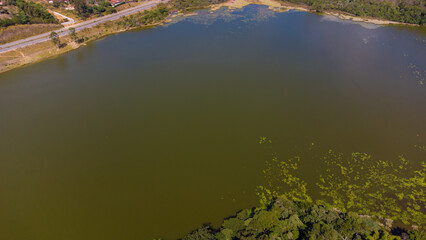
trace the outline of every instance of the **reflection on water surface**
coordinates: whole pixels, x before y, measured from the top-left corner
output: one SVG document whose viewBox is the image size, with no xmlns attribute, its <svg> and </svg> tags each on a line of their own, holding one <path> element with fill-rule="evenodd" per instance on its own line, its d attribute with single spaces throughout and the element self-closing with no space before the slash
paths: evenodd
<svg viewBox="0 0 426 240">
<path fill-rule="evenodd" d="M 163 27 L 111 36 L 63 56 L 0 75 L 0 239 L 151 239 L 157 237 L 176 238 L 205 222 L 216 224 L 239 209 L 256 205 L 255 186 L 263 183 L 262 170 L 267 156 L 257 142 L 260 135 L 274 138 L 274 148 L 283 156 L 292 154 L 314 142 L 324 151 L 330 148 L 343 152 L 368 152 L 381 159 L 390 159 L 402 153 L 416 160 L 414 145 L 426 143 L 425 87 L 420 83 L 425 75 L 426 52 L 424 35 L 410 29 L 392 27 L 366 28 L 359 24 L 325 21 L 326 17 L 300 12 L 275 13 L 262 6 L 251 5 L 240 10 L 199 11 L 198 15 L 185 18 Z M 308 179 L 320 163 L 314 158 L 304 163 L 310 166 L 304 174 Z"/>
</svg>

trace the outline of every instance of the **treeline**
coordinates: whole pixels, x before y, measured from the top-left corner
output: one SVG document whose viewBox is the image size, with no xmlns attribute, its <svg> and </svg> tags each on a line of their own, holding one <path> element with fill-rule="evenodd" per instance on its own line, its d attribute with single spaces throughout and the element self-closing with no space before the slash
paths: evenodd
<svg viewBox="0 0 426 240">
<path fill-rule="evenodd" d="M 117 10 L 113 7 L 109 1 L 102 1 L 97 5 L 93 5 L 89 7 L 89 13 L 93 13 L 95 15 L 99 16 L 106 15 L 117 12 Z"/>
<path fill-rule="evenodd" d="M 85 0 L 74 0 L 74 6 L 78 16 L 83 17 L 81 18 L 86 18 L 93 14 L 97 16 L 107 15 L 113 13 L 117 12 L 115 8 L 112 7 L 109 1 L 101 1 L 96 5 L 88 5 Z"/>
<path fill-rule="evenodd" d="M 144 12 L 140 12 L 136 14 L 131 15 L 127 17 L 126 16 L 122 17 L 120 21 L 116 23 L 121 27 L 129 28 L 141 26 L 148 25 L 159 22 L 165 19 L 170 13 L 170 9 L 163 3 L 159 3 L 156 8 L 152 10 L 145 10 Z"/>
<path fill-rule="evenodd" d="M 307 5 L 319 12 L 326 10 L 336 10 L 345 12 L 362 17 L 371 17 L 384 19 L 388 20 L 421 25 L 426 24 L 426 9 L 424 0 L 416 0 L 412 1 L 402 0 L 391 1 L 367 0 L 284 0 L 293 3 L 302 3 Z"/>
<path fill-rule="evenodd" d="M 331 240 L 344 239 L 351 240 L 355 239 L 360 240 L 390 240 L 394 239 L 415 240 L 419 240 L 424 239 L 420 231 L 412 230 L 408 232 L 400 228 L 395 228 L 392 230 L 391 221 L 384 221 L 385 224 L 369 216 L 362 216 L 352 212 L 344 213 L 332 207 L 303 202 L 291 201 L 284 197 L 279 197 L 270 204 L 262 208 L 247 209 L 239 212 L 236 216 L 226 219 L 217 230 L 207 225 L 200 227 L 183 238 L 185 240 L 228 240 L 235 239 L 248 240 L 285 239 L 294 240 L 299 239 L 326 240 Z"/>
<path fill-rule="evenodd" d="M 217 4 L 222 3 L 228 1 L 226 0 L 173 0 L 172 2 L 175 8 L 179 9 L 177 10 L 182 10 L 198 8 L 207 6 L 213 4 Z"/>
<path fill-rule="evenodd" d="M 0 27 L 6 27 L 12 25 L 18 24 L 37 23 L 58 23 L 58 21 L 53 15 L 48 12 L 46 8 L 39 4 L 35 3 L 31 1 L 27 2 L 23 0 L 18 0 L 14 1 L 10 1 L 6 3 L 17 7 L 19 13 L 13 14 L 13 18 L 6 18 L 0 20 Z"/>
<path fill-rule="evenodd" d="M 325 10 L 336 10 L 345 12 L 362 17 L 371 17 L 406 23 L 419 24 L 421 25 L 426 24 L 426 8 L 424 0 L 413 0 L 415 1 L 401 0 L 392 1 L 384 0 L 385 1 L 377 0 L 281 0 L 293 3 L 299 3 L 308 5 L 314 10 L 321 12 Z M 173 0 L 173 4 L 177 9 L 181 10 L 198 8 L 207 6 L 213 4 L 224 3 L 227 0 Z"/>
</svg>

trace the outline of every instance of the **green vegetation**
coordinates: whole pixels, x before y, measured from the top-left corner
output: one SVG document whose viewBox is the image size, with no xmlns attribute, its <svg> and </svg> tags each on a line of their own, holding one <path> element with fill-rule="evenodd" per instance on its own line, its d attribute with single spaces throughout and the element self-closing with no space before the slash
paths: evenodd
<svg viewBox="0 0 426 240">
<path fill-rule="evenodd" d="M 315 153 L 315 160 L 321 169 L 314 186 L 308 186 L 307 182 L 297 175 L 302 157 L 296 156 L 283 161 L 279 159 L 277 153 L 272 153 L 272 159 L 267 162 L 267 166 L 264 172 L 267 179 L 267 186 L 260 186 L 258 190 L 262 205 L 266 205 L 274 199 L 280 196 L 284 196 L 289 199 L 310 203 L 314 202 L 307 190 L 320 192 L 321 197 L 316 198 L 316 204 L 325 205 L 329 203 L 343 212 L 351 211 L 370 216 L 377 219 L 399 221 L 407 225 L 412 225 L 413 229 L 419 229 L 424 235 L 426 224 L 426 199 L 424 191 L 426 187 L 425 179 L 426 173 L 426 164 L 422 161 L 421 166 L 416 167 L 402 155 L 393 161 L 376 160 L 370 155 L 363 153 L 353 153 L 349 156 L 330 150 L 326 154 Z M 270 146 L 272 142 L 266 138 L 261 138 L 260 143 Z M 416 149 L 424 153 L 423 148 L 416 145 Z M 309 151 L 314 151 L 312 145 Z"/>
<path fill-rule="evenodd" d="M 61 6 L 61 2 L 57 1 L 59 0 L 54 0 L 53 3 L 53 7 L 58 8 Z"/>
<path fill-rule="evenodd" d="M 71 40 L 77 43 L 78 41 L 78 36 L 77 36 L 75 28 L 69 28 L 69 33 L 70 31 L 69 37 L 70 35 Z"/>
<path fill-rule="evenodd" d="M 74 0 L 74 6 L 78 16 L 83 17 L 81 18 L 86 18 L 93 14 L 97 16 L 101 16 L 113 13 L 117 12 L 116 11 L 116 9 L 112 7 L 109 1 L 101 1 L 96 5 L 88 5 L 86 1 L 84 0 Z"/>
<path fill-rule="evenodd" d="M 50 33 L 49 37 L 54 45 L 59 49 L 61 44 L 59 37 L 59 35 L 55 32 L 51 32 L 51 35 Z"/>
<path fill-rule="evenodd" d="M 272 152 L 272 159 L 267 161 L 264 172 L 267 180 L 267 186 L 260 186 L 257 193 L 260 198 L 261 207 L 239 211 L 236 215 L 225 220 L 219 228 L 215 229 L 208 225 L 204 225 L 186 236 L 184 240 L 213 239 L 225 240 L 238 239 L 309 239 L 334 240 L 341 239 L 390 240 L 394 239 L 415 240 L 426 240 L 425 188 L 426 164 L 422 163 L 420 170 L 414 170 L 412 165 L 401 155 L 397 161 L 386 162 L 378 160 L 374 160 L 372 156 L 362 153 L 354 153 L 346 157 L 342 154 L 330 150 L 319 159 L 323 161 L 323 168 L 316 184 L 323 197 L 315 201 L 308 193 L 308 183 L 298 176 L 298 171 L 302 157 L 297 156 L 284 160 L 280 160 L 277 153 Z M 266 137 L 262 137 L 259 142 L 270 150 L 272 146 L 272 141 Z M 406 229 L 399 227 L 393 227 L 393 220 L 405 223 Z M 315 152 L 314 144 L 310 145 L 309 152 Z M 416 146 L 417 149 L 423 150 L 425 148 Z"/>
<path fill-rule="evenodd" d="M 225 0 L 173 0 L 172 3 L 175 8 L 179 10 L 186 10 L 199 8 L 208 6 L 212 4 L 217 4 L 222 3 L 227 1 Z"/>
<path fill-rule="evenodd" d="M 314 10 L 321 12 L 327 10 L 336 10 L 352 14 L 356 16 L 365 17 L 370 17 L 383 19 L 400 22 L 415 24 L 426 24 L 426 6 L 424 0 L 416 0 L 412 1 L 406 0 L 398 0 L 394 1 L 386 0 L 382 1 L 378 0 L 281 0 L 288 2 L 302 4 L 306 4 Z M 198 8 L 220 3 L 225 2 L 225 0 L 173 0 L 172 2 L 175 7 L 180 10 L 184 10 Z"/>
<path fill-rule="evenodd" d="M 332 240 L 343 239 L 389 240 L 394 239 L 421 239 L 420 231 L 402 231 L 399 236 L 392 235 L 387 227 L 369 216 L 362 216 L 352 212 L 343 212 L 329 206 L 319 205 L 303 201 L 291 201 L 283 196 L 279 196 L 267 205 L 260 208 L 248 209 L 238 212 L 237 215 L 225 220 L 219 229 L 214 229 L 207 225 L 201 227 L 184 237 L 185 240 L 203 240 L 214 239 L 223 240 L 240 239 L 244 240 L 265 239 L 295 239 L 324 240 L 328 239 Z"/>
<path fill-rule="evenodd" d="M 6 27 L 12 25 L 19 24 L 23 24 L 32 23 L 30 24 L 39 23 L 58 23 L 58 21 L 53 15 L 48 12 L 46 8 L 39 4 L 31 1 L 27 2 L 23 0 L 13 0 L 6 2 L 9 10 L 8 10 L 12 17 L 8 18 L 0 19 L 0 27 Z M 10 9 L 16 9 L 16 12 L 14 13 L 11 12 Z"/>
<path fill-rule="evenodd" d="M 379 18 L 394 21 L 416 24 L 426 24 L 426 15 L 425 0 L 416 0 L 412 1 L 404 0 L 389 1 L 385 0 L 384 1 L 374 0 L 284 0 L 289 2 L 306 4 L 315 10 L 319 12 L 326 10 L 337 10 L 353 14 L 357 16 Z"/>
<path fill-rule="evenodd" d="M 110 2 L 108 1 L 101 1 L 98 5 L 94 5 L 89 7 L 89 13 L 92 13 L 98 16 L 106 15 L 117 12 L 117 10 L 111 6 Z"/>
<path fill-rule="evenodd" d="M 116 23 L 119 27 L 129 28 L 147 25 L 153 24 L 161 21 L 165 19 L 170 13 L 170 8 L 167 7 L 167 5 L 160 3 L 162 4 L 158 4 L 156 8 L 152 10 L 146 10 L 143 12 L 131 15 L 127 17 L 125 16 L 120 19 L 121 20 Z"/>
<path fill-rule="evenodd" d="M 426 200 L 424 191 L 426 188 L 425 178 L 426 174 L 426 164 L 422 162 L 422 170 L 411 171 L 409 163 L 402 155 L 396 162 L 376 160 L 371 156 L 364 153 L 354 153 L 350 156 L 345 157 L 344 155 L 330 150 L 324 157 L 325 167 L 325 174 L 320 176 L 319 182 L 317 184 L 321 190 L 321 194 L 332 202 L 335 207 L 344 210 L 355 210 L 360 213 L 388 218 L 394 220 L 399 220 L 406 224 L 416 224 L 420 229 L 425 230 L 426 224 L 426 215 L 425 206 Z"/>
<path fill-rule="evenodd" d="M 85 17 L 84 18 L 89 16 L 89 13 L 88 6 L 85 0 L 74 0 L 74 5 L 75 11 L 76 11 L 78 16 L 83 17 Z"/>
</svg>

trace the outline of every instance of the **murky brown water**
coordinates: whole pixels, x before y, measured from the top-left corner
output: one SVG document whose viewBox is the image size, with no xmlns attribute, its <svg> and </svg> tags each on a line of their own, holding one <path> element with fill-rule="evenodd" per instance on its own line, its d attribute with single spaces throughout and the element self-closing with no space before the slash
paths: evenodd
<svg viewBox="0 0 426 240">
<path fill-rule="evenodd" d="M 409 29 L 386 27 L 371 29 L 369 25 L 351 24 L 302 12 L 274 13 L 261 6 L 248 6 L 243 10 L 230 13 L 202 13 L 166 27 L 111 36 L 63 56 L 0 75 L 0 238 L 9 240 L 108 239 L 151 239 L 155 237 L 177 238 L 205 222 L 217 223 L 237 210 L 256 205 L 255 186 L 263 183 L 262 170 L 266 156 L 258 142 L 260 136 L 272 136 L 276 150 L 284 154 L 301 149 L 313 142 L 325 149 L 331 148 L 344 152 L 367 152 L 384 159 L 403 153 L 414 156 L 413 145 L 426 143 L 426 88 L 418 82 L 425 76 L 426 58 L 425 35 Z M 313 160 L 305 170 L 307 180 L 319 163 Z"/>
</svg>

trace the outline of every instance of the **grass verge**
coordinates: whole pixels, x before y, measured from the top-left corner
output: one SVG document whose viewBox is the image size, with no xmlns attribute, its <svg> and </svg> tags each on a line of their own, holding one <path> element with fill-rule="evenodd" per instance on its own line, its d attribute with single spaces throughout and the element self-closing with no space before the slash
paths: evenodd
<svg viewBox="0 0 426 240">
<path fill-rule="evenodd" d="M 63 27 L 59 24 L 34 24 L 30 25 L 17 25 L 11 26 L 1 29 L 0 30 L 0 44 L 3 44 L 11 42 L 22 39 L 40 34 L 58 29 L 62 28 Z"/>
</svg>

